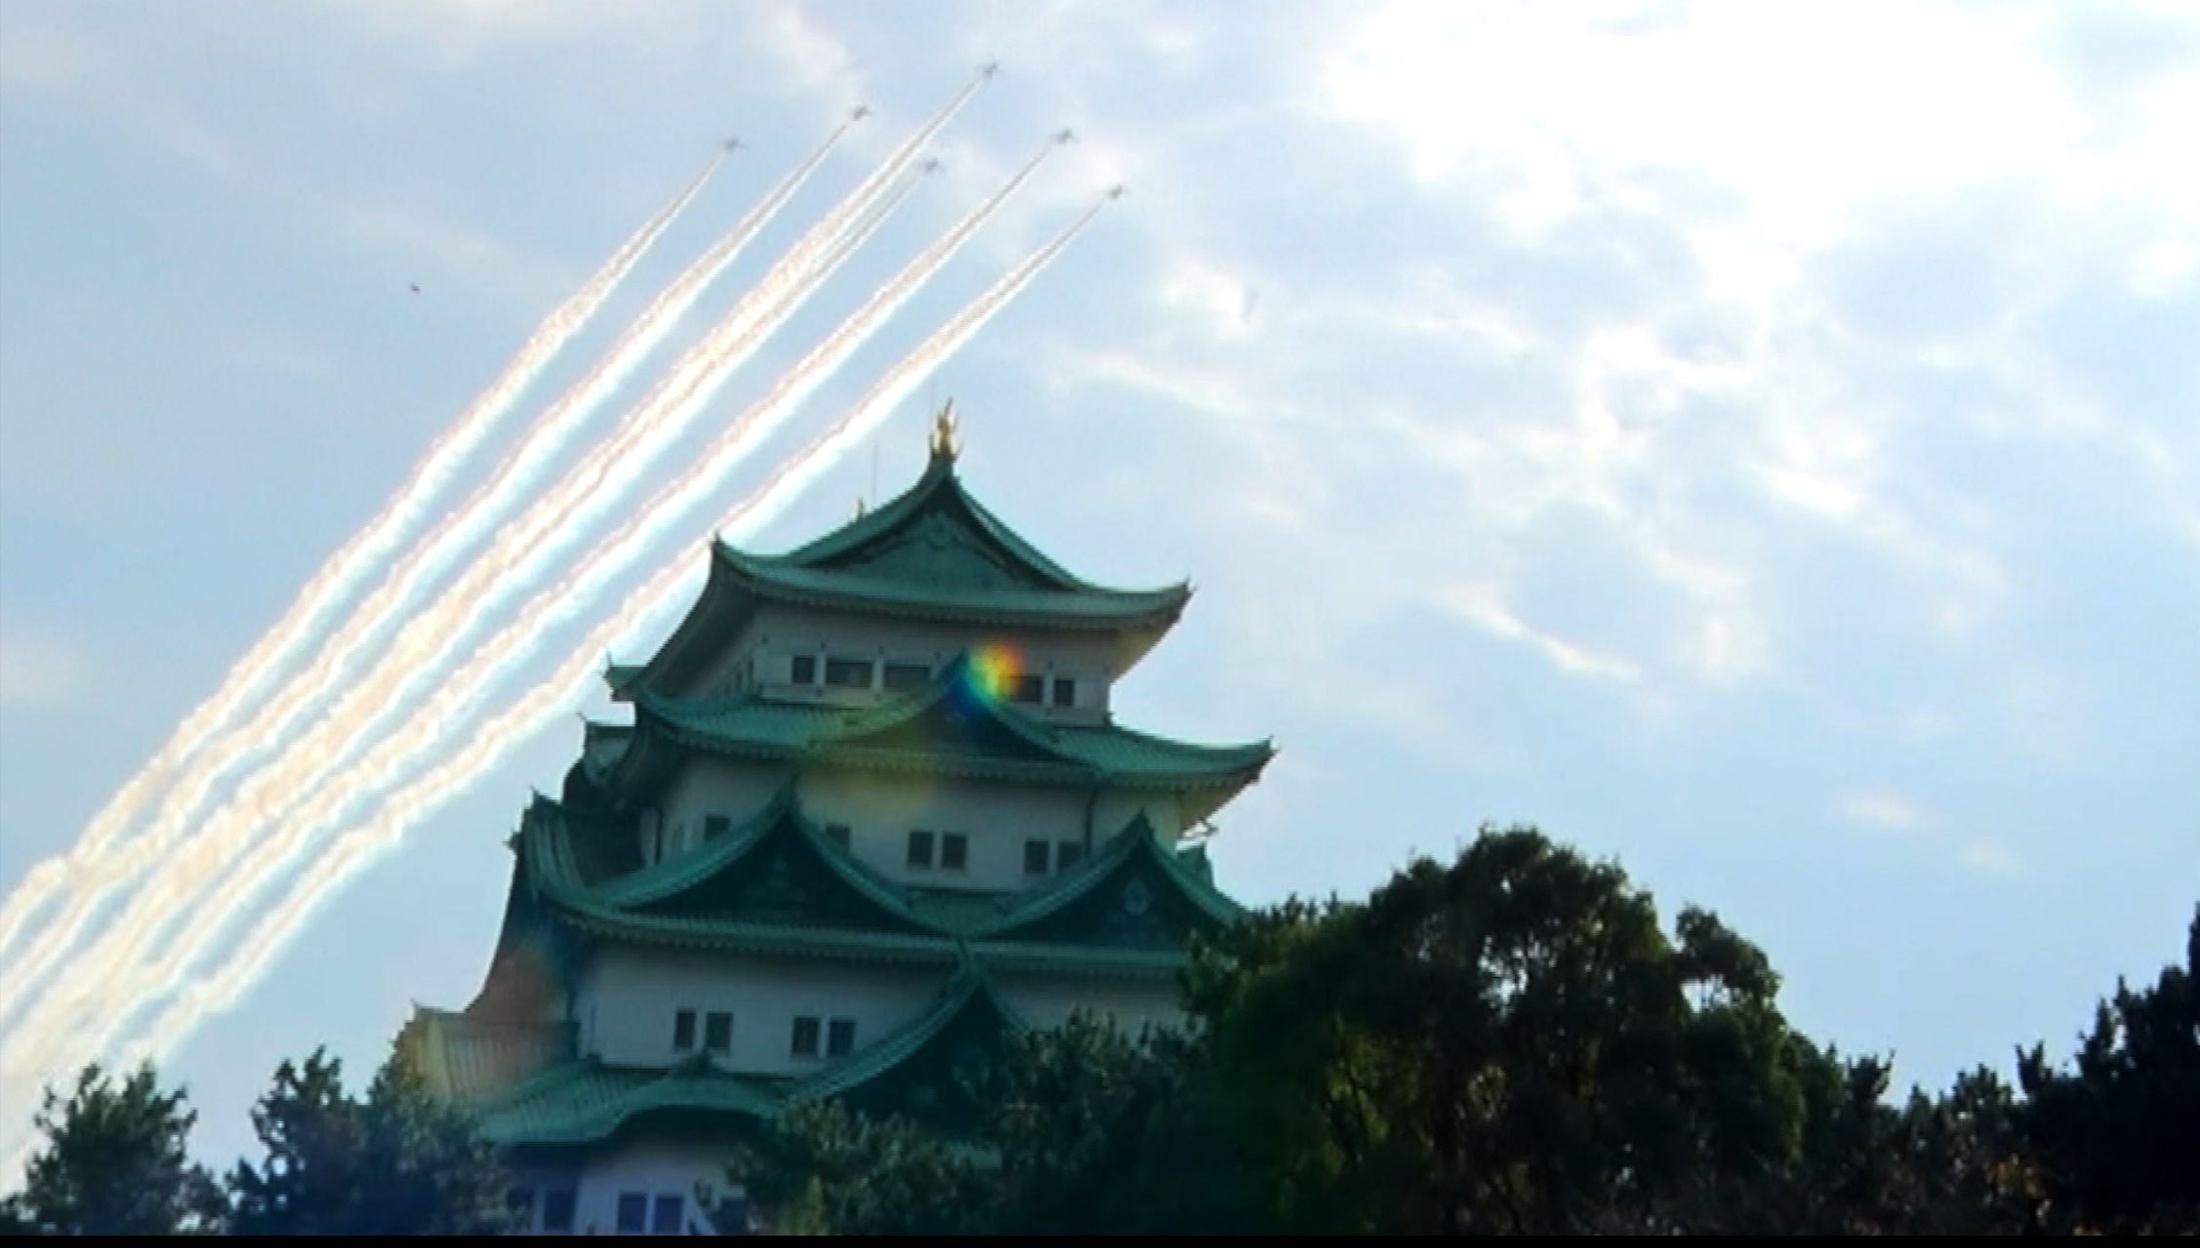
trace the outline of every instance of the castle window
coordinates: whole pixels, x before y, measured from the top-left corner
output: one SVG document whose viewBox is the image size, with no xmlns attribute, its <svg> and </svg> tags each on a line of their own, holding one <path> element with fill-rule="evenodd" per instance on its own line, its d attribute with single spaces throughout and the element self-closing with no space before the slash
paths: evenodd
<svg viewBox="0 0 2200 1248">
<path fill-rule="evenodd" d="M 811 686 L 816 684 L 816 657 L 808 655 L 799 655 L 792 658 L 791 683 L 800 686 Z"/>
<path fill-rule="evenodd" d="M 695 1046 L 696 1014 L 693 1010 L 684 1009 L 676 1012 L 673 1045 L 675 1050 L 681 1052 L 691 1052 Z"/>
<path fill-rule="evenodd" d="M 655 1197 L 651 1233 L 655 1235 L 677 1235 L 681 1233 L 684 1210 L 684 1198 L 677 1194 L 663 1194 Z"/>
<path fill-rule="evenodd" d="M 820 1020 L 814 1016 L 801 1016 L 794 1019 L 791 1042 L 791 1052 L 793 1056 L 811 1058 L 818 1057 L 820 1033 Z"/>
<path fill-rule="evenodd" d="M 573 1228 L 576 1202 L 576 1194 L 572 1189 L 546 1191 L 543 1195 L 541 1227 L 543 1231 L 554 1233 L 570 1233 Z"/>
<path fill-rule="evenodd" d="M 846 1056 L 853 1051 L 855 1032 L 855 1020 L 848 1018 L 835 1018 L 830 1021 L 827 1039 L 827 1056 L 836 1058 Z"/>
<path fill-rule="evenodd" d="M 711 814 L 704 817 L 704 836 L 706 840 L 714 839 L 725 834 L 731 830 L 731 817 L 723 814 Z"/>
<path fill-rule="evenodd" d="M 824 684 L 829 687 L 869 689 L 872 683 L 873 664 L 870 660 L 830 659 L 826 660 Z"/>
<path fill-rule="evenodd" d="M 1009 683 L 1008 696 L 1010 701 L 1035 705 L 1043 702 L 1045 677 L 1034 674 L 1019 674 L 1012 677 Z"/>
<path fill-rule="evenodd" d="M 534 1221 L 534 1192 L 527 1188 L 513 1188 L 508 1190 L 506 1197 L 507 1207 L 517 1227 L 521 1229 L 531 1229 Z"/>
<path fill-rule="evenodd" d="M 1042 840 L 1026 840 L 1024 847 L 1024 872 L 1028 875 L 1046 875 L 1049 868 L 1049 843 Z"/>
<path fill-rule="evenodd" d="M 1052 705 L 1058 708 L 1072 707 L 1075 702 L 1075 679 L 1057 676 L 1052 682 Z"/>
<path fill-rule="evenodd" d="M 710 1012 L 705 1018 L 705 1047 L 707 1051 L 722 1054 L 730 1052 L 731 1040 L 732 1016 L 730 1012 Z"/>
<path fill-rule="evenodd" d="M 851 836 L 850 828 L 846 824 L 832 823 L 825 825 L 824 831 L 826 836 L 837 844 L 844 848 L 850 846 Z"/>
<path fill-rule="evenodd" d="M 940 840 L 939 864 L 942 870 L 957 871 L 965 870 L 967 866 L 968 839 L 966 834 L 958 833 L 943 833 Z"/>
<path fill-rule="evenodd" d="M 923 687 L 929 682 L 931 675 L 929 665 L 921 663 L 898 663 L 890 662 L 884 665 L 883 678 L 884 688 L 889 691 L 902 692 Z"/>
<path fill-rule="evenodd" d="M 928 830 L 913 830 L 909 833 L 907 852 L 907 866 L 928 869 L 934 864 L 934 834 Z"/>
<path fill-rule="evenodd" d="M 1056 848 L 1056 870 L 1066 870 L 1082 862 L 1085 856 L 1084 846 L 1078 842 L 1060 842 Z"/>
<path fill-rule="evenodd" d="M 616 1227 L 618 1234 L 646 1234 L 646 1218 L 648 1207 L 648 1199 L 645 1193 L 628 1192 L 619 1194 L 617 1204 Z"/>
</svg>

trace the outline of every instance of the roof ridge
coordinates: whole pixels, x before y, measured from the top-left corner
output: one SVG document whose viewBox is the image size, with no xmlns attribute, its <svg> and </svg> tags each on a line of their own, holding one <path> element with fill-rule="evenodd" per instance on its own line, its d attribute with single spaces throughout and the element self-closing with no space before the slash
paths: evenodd
<svg viewBox="0 0 2200 1248">
<path fill-rule="evenodd" d="M 880 1040 L 850 1055 L 847 1059 L 800 1081 L 788 1089 L 781 1104 L 791 1106 L 806 1101 L 838 1095 L 876 1079 L 916 1056 L 971 1005 L 981 1000 L 990 1005 L 1013 1031 L 1027 1031 L 1031 1024 L 1002 997 L 977 959 L 965 949 L 954 972 L 929 1010 Z"/>
<path fill-rule="evenodd" d="M 569 907 L 627 919 L 651 917 L 636 913 L 638 908 L 676 896 L 746 859 L 781 826 L 791 826 L 793 832 L 830 873 L 871 904 L 913 929 L 917 935 L 951 935 L 916 911 L 902 887 L 870 867 L 825 834 L 802 807 L 797 780 L 790 778 L 776 791 L 769 802 L 739 827 L 697 851 L 668 857 L 637 872 L 591 887 L 560 889 L 556 900 Z"/>
<path fill-rule="evenodd" d="M 1198 876 L 1179 860 L 1179 853 L 1164 846 L 1148 813 L 1143 807 L 1110 839 L 1104 852 L 1091 856 L 1055 887 L 1021 897 L 999 921 L 970 933 L 973 940 L 996 940 L 1049 918 L 1097 890 L 1101 883 L 1135 857 L 1150 857 L 1164 874 L 1196 907 L 1219 923 L 1233 922 L 1244 910 Z"/>
</svg>

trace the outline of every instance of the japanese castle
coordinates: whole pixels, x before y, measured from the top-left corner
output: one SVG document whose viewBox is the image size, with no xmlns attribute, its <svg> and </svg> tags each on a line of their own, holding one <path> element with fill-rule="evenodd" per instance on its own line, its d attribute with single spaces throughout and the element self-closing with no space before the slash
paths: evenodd
<svg viewBox="0 0 2200 1248">
<path fill-rule="evenodd" d="M 611 697 L 632 707 L 631 724 L 592 723 L 557 798 L 536 794 L 513 837 L 509 895 L 487 982 L 463 1011 L 418 1010 L 400 1044 L 437 1094 L 465 1108 L 511 1159 L 522 1224 L 536 1233 L 693 1233 L 710 1230 L 699 1201 L 722 1189 L 733 1141 L 784 1108 L 825 1097 L 954 1129 L 974 1116 L 954 1072 L 1013 1031 L 1059 1025 L 1078 1007 L 1107 1013 L 1128 1030 L 1178 1017 L 1178 977 L 1192 935 L 1233 921 L 1239 909 L 1215 888 L 1203 845 L 1215 812 L 1261 774 L 1271 744 L 1194 745 L 1121 726 L 1110 711 L 1114 687 L 1180 618 L 1189 585 L 1134 591 L 1091 585 L 1052 561 L 976 500 L 958 477 L 952 405 L 938 415 L 925 472 L 908 491 L 791 553 L 765 556 L 714 541 L 701 596 L 647 663 L 607 668 Z"/>
</svg>

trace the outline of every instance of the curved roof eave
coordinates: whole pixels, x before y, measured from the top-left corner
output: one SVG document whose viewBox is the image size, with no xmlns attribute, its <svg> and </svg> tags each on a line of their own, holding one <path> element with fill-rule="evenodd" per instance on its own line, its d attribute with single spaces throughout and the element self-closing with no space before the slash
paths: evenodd
<svg viewBox="0 0 2200 1248">
<path fill-rule="evenodd" d="M 713 543 L 714 567 L 725 567 L 742 589 L 757 598 L 817 607 L 859 610 L 919 619 L 1075 631 L 1166 631 L 1192 596 L 1188 583 L 1138 590 L 1085 586 L 1076 589 L 963 591 L 906 588 L 878 578 L 785 564 L 769 557 L 753 555 L 720 541 Z"/>
</svg>

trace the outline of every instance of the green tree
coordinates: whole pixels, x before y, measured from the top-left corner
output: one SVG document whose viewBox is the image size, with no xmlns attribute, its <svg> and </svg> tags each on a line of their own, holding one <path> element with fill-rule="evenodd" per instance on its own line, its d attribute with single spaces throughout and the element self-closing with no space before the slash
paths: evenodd
<svg viewBox="0 0 2200 1248">
<path fill-rule="evenodd" d="M 0 1203 L 0 1224 L 17 1233 L 72 1235 L 160 1235 L 219 1232 L 225 1226 L 227 1210 L 220 1188 L 205 1170 L 187 1159 L 187 1138 L 196 1118 L 183 1091 L 162 1092 L 149 1064 L 115 1084 L 96 1063 L 85 1068 L 65 1103 L 50 1087 L 33 1122 L 46 1140 L 27 1165 L 25 1190 Z"/>
<path fill-rule="evenodd" d="M 2182 966 L 2168 965 L 2152 987 L 2134 990 L 2120 981 L 2113 997 L 2101 1003 L 2070 1070 L 2053 1068 L 2038 1045 L 2020 1057 L 2018 1078 L 2028 1100 L 2021 1113 L 2024 1137 L 2040 1165 L 2052 1229 L 2118 1234 L 2151 1233 L 2200 1234 L 2200 907 L 2196 907 Z"/>
<path fill-rule="evenodd" d="M 402 1059 L 394 1056 L 377 1075 L 363 1101 L 351 1098 L 343 1087 L 340 1063 L 318 1050 L 301 1065 L 285 1061 L 252 1116 L 265 1156 L 258 1165 L 242 1161 L 230 1177 L 238 1233 L 379 1235 L 484 1234 L 509 1229 L 504 1173 L 491 1148 L 476 1138 L 470 1123 L 427 1096 Z"/>
<path fill-rule="evenodd" d="M 1277 1222 L 1294 1229 L 1349 1233 L 1547 1233 L 1672 1229 L 1671 1196 L 1707 1170 L 1746 1176 L 1787 1165 L 1798 1149 L 1805 1109 L 1797 1046 L 1772 1002 L 1779 984 L 1763 955 L 1704 911 L 1685 910 L 1669 940 L 1651 903 L 1616 866 L 1589 862 L 1529 829 L 1486 831 L 1448 867 L 1426 858 L 1411 863 L 1363 904 L 1288 905 L 1243 927 L 1202 960 L 1190 986 L 1190 1011 L 1211 1037 L 1239 1130 L 1271 1179 Z"/>
<path fill-rule="evenodd" d="M 729 1168 L 728 1179 L 743 1186 L 760 1221 L 777 1233 L 1022 1235 L 1192 1233 L 1242 1230 L 1252 1225 L 1246 1183 L 1202 1098 L 1194 1050 L 1177 1034 L 1157 1033 L 1135 1038 L 1082 1012 L 1060 1028 L 1015 1037 L 989 1066 L 971 1072 L 975 1102 L 991 1107 L 969 1138 L 951 1141 L 927 1126 L 900 1119 L 871 1120 L 835 1102 L 799 1108 L 773 1124 Z"/>
<path fill-rule="evenodd" d="M 771 1233 L 791 1235 L 961 1235 L 985 1232 L 997 1207 L 996 1178 L 982 1157 L 954 1148 L 936 1134 L 901 1118 L 872 1119 L 852 1112 L 836 1100 L 798 1106 L 737 1151 L 727 1178 L 745 1191 L 748 1209 Z M 731 1211 L 722 1205 L 709 1211 L 722 1233 L 743 1233 Z"/>
<path fill-rule="evenodd" d="M 988 1155 L 999 1158 L 999 1193 L 993 1231 L 1008 1235 L 1241 1233 L 1258 1226 L 1257 1186 L 1235 1141 L 1217 1129 L 1203 1048 L 1194 1039 L 1172 1030 L 1150 1030 L 1135 1038 L 1101 1017 L 1080 1010 L 1061 1027 L 1015 1037 L 995 1066 L 981 1102 L 991 1106 L 982 1134 Z"/>
</svg>

